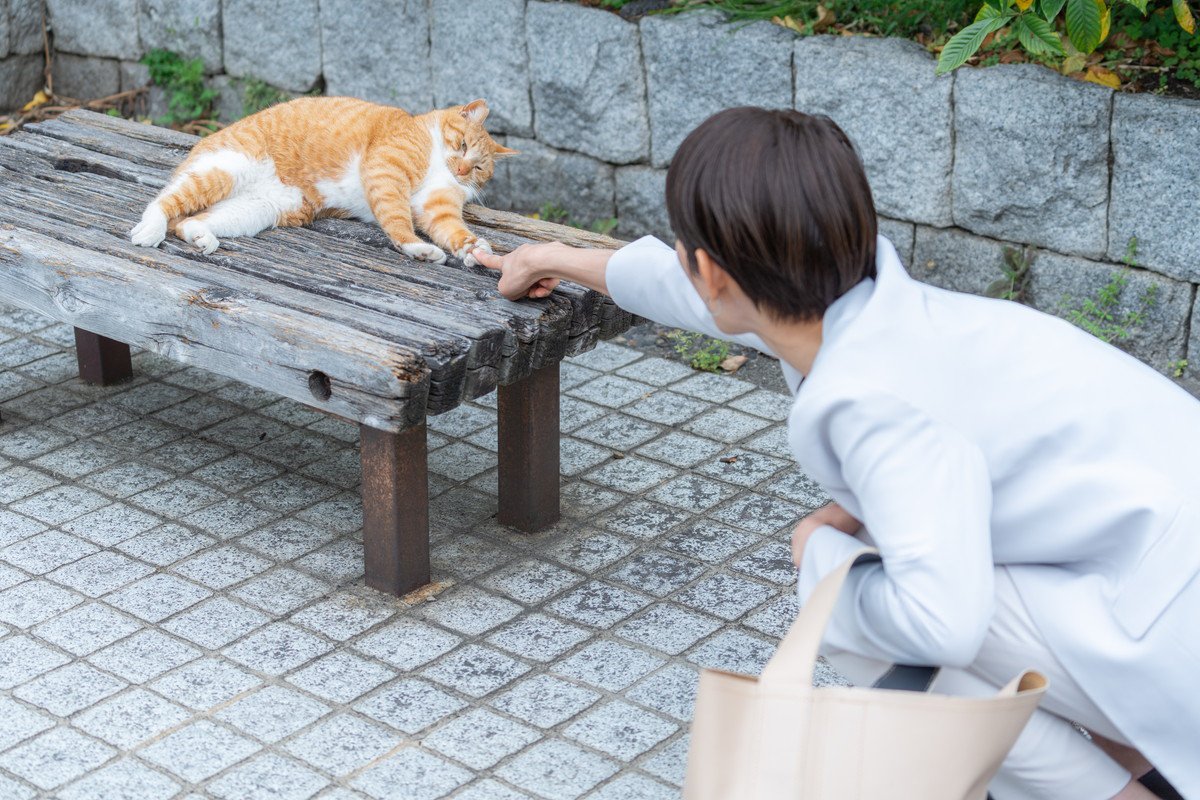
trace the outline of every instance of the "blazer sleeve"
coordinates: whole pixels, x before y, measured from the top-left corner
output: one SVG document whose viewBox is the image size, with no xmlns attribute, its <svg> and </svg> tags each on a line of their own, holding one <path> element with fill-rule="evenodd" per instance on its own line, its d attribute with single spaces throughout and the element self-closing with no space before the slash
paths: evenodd
<svg viewBox="0 0 1200 800">
<path fill-rule="evenodd" d="M 674 249 L 653 236 L 645 236 L 621 248 L 609 260 L 605 277 L 610 296 L 623 309 L 661 324 L 702 333 L 714 338 L 737 342 L 774 356 L 760 338 L 751 334 L 730 335 L 719 330 L 705 304 L 685 274 Z"/>
<path fill-rule="evenodd" d="M 993 565 L 990 540 L 991 484 L 982 451 L 953 428 L 936 421 L 895 397 L 871 395 L 837 403 L 824 419 L 826 443 L 840 465 L 845 484 L 858 500 L 864 523 L 883 559 L 880 563 L 861 565 L 852 570 L 825 634 L 825 642 L 835 648 L 899 663 L 963 667 L 975 660 L 994 611 Z M 810 594 L 816 583 L 862 545 L 862 541 L 825 525 L 812 532 L 801 561 L 799 592 L 802 600 Z"/>
</svg>

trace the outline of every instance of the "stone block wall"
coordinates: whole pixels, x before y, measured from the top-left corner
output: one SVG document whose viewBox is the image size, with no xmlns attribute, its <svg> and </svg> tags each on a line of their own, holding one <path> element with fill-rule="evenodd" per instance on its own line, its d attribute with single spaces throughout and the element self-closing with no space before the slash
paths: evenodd
<svg viewBox="0 0 1200 800">
<path fill-rule="evenodd" d="M 419 111 L 485 97 L 492 109 L 488 128 L 523 155 L 503 161 L 484 199 L 494 207 L 530 211 L 552 202 L 583 223 L 618 217 L 618 235 L 672 238 L 662 199 L 667 168 L 680 141 L 698 123 L 718 110 L 742 104 L 831 115 L 857 143 L 872 185 L 884 234 L 891 238 L 916 277 L 950 288 L 980 293 L 1001 276 L 1007 248 L 1030 263 L 1027 302 L 1065 317 L 1117 277 L 1125 281 L 1117 312 L 1138 311 L 1141 319 L 1116 343 L 1167 373 L 1188 359 L 1192 378 L 1200 378 L 1200 305 L 1200 227 L 1196 223 L 1200 162 L 1190 156 L 1200 142 L 1200 102 L 1115 93 L 1024 64 L 934 76 L 933 57 L 911 41 L 826 36 L 803 38 L 772 24 L 728 25 L 712 11 L 626 21 L 606 11 L 555 0 L 0 0 L 0 107 L 24 103 L 40 82 L 41 16 L 44 8 L 53 27 L 57 89 L 70 96 L 96 96 L 145 83 L 146 71 L 136 62 L 149 48 L 164 47 L 201 60 L 222 94 L 219 111 L 225 122 L 240 116 L 245 79 L 261 80 L 289 94 L 313 90 L 351 95 Z"/>
</svg>

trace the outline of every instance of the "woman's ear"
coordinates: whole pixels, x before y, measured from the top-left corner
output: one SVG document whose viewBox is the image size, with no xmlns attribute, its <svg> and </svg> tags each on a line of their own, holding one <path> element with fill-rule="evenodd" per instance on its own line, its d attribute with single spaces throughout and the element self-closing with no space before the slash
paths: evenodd
<svg viewBox="0 0 1200 800">
<path fill-rule="evenodd" d="M 707 302 L 711 303 L 721 297 L 728 287 L 731 280 L 727 272 L 709 256 L 704 249 L 696 249 L 694 256 L 698 273 L 698 281 L 704 288 L 703 294 Z"/>
</svg>

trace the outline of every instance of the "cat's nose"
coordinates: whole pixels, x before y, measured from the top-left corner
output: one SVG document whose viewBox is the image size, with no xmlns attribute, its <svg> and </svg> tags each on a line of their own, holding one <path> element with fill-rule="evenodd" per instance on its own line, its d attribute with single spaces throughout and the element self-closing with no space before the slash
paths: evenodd
<svg viewBox="0 0 1200 800">
<path fill-rule="evenodd" d="M 470 165 L 463 164 L 458 167 L 457 172 L 458 176 L 464 176 L 470 173 L 471 169 Z"/>
</svg>

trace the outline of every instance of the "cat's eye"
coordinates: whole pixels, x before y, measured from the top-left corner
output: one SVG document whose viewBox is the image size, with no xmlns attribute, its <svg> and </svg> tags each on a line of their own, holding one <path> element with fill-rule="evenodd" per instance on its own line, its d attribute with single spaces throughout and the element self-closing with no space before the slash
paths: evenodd
<svg viewBox="0 0 1200 800">
<path fill-rule="evenodd" d="M 468 148 L 466 140 L 463 140 L 460 145 L 459 148 L 463 155 L 466 155 Z"/>
</svg>

